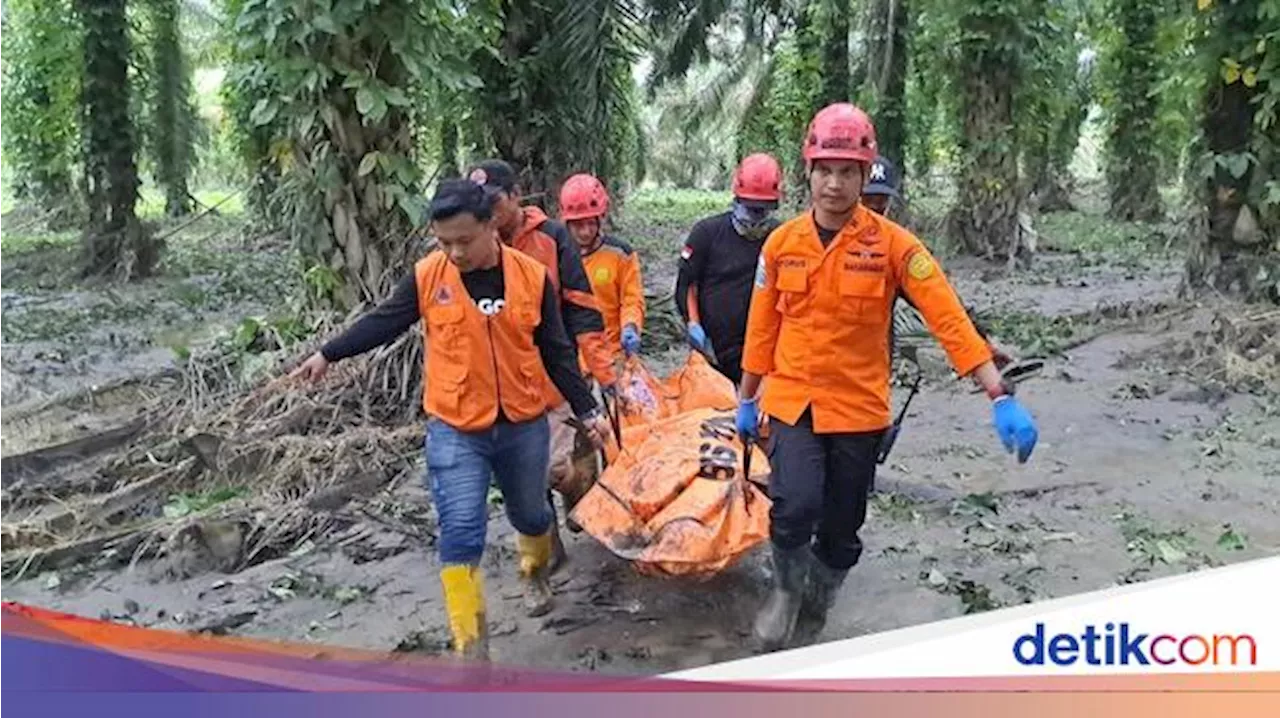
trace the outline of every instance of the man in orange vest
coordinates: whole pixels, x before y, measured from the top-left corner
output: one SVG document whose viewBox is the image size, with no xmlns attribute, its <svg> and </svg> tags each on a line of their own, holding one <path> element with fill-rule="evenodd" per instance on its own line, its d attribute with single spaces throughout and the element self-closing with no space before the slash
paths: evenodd
<svg viewBox="0 0 1280 718">
<path fill-rule="evenodd" d="M 521 252 L 504 246 L 498 239 L 493 195 L 467 179 L 442 182 L 430 206 L 432 229 L 441 247 L 415 263 L 414 272 L 401 280 L 388 299 L 310 357 L 290 375 L 317 381 L 332 363 L 389 343 L 421 319 L 424 333 L 424 408 L 428 416 L 425 453 L 430 487 L 439 517 L 441 577 L 455 651 L 467 658 L 487 659 L 486 611 L 479 563 L 485 547 L 488 488 L 494 479 L 502 493 L 507 515 L 516 531 L 526 610 L 533 617 L 551 610 L 550 567 L 554 518 L 547 490 L 550 439 L 544 383 L 550 382 L 564 395 L 598 447 L 608 426 L 579 370 L 575 348 L 563 326 L 557 293 L 545 266 Z"/>
<path fill-rule="evenodd" d="M 522 197 L 514 169 L 503 160 L 491 159 L 479 163 L 469 170 L 469 178 L 491 191 L 496 197 L 494 215 L 501 240 L 537 260 L 547 267 L 556 290 L 564 325 L 605 396 L 613 396 L 617 377 L 606 339 L 604 321 L 576 244 L 563 224 L 551 219 L 537 206 L 521 206 Z M 570 507 L 590 486 L 591 477 L 580 472 L 575 461 L 576 430 L 568 424 L 570 408 L 556 388 L 548 383 L 547 394 L 551 426 L 551 455 L 550 486 L 558 491 Z M 557 529 L 553 533 L 554 554 L 553 571 L 563 563 L 565 556 L 559 533 Z"/>
<path fill-rule="evenodd" d="M 1007 450 L 1026 462 L 1039 436 L 1032 416 L 1015 399 L 992 362 L 992 352 L 974 328 L 945 275 L 924 245 L 908 231 L 858 204 L 861 191 L 877 153 L 874 126 L 863 111 L 845 102 L 824 107 L 811 121 L 803 147 L 812 198 L 812 210 L 781 225 L 764 243 L 756 272 L 746 334 L 736 427 L 746 441 L 760 438 L 758 403 L 768 417 L 770 446 L 771 544 L 774 567 L 772 593 L 755 619 L 754 633 L 766 651 L 787 644 L 801 615 L 821 628 L 840 585 L 863 552 L 858 532 L 863 524 L 881 436 L 891 424 L 889 330 L 894 299 L 900 291 L 916 305 L 960 376 L 974 376 L 992 400 L 995 430 Z"/>
<path fill-rule="evenodd" d="M 763 241 L 779 223 L 774 215 L 781 198 L 782 173 L 778 162 L 769 154 L 758 153 L 746 156 L 736 168 L 732 182 L 733 202 L 731 210 L 699 221 L 691 230 L 682 248 L 675 293 L 676 309 L 686 323 L 688 342 L 692 348 L 714 360 L 714 366 L 737 386 L 742 376 L 741 359 L 754 273 Z"/>
</svg>

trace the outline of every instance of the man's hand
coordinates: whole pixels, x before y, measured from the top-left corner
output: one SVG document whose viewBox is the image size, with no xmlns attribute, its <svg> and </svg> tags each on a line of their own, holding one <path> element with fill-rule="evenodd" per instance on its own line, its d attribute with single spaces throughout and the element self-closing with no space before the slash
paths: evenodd
<svg viewBox="0 0 1280 718">
<path fill-rule="evenodd" d="M 633 324 L 628 324 L 623 327 L 621 338 L 621 343 L 625 353 L 629 356 L 634 355 L 639 353 L 641 345 L 641 338 L 637 327 Z"/>
<path fill-rule="evenodd" d="M 759 438 L 759 417 L 756 398 L 740 399 L 735 420 L 735 427 L 740 437 L 745 441 L 751 441 Z"/>
<path fill-rule="evenodd" d="M 289 374 L 289 378 L 301 378 L 308 381 L 314 382 L 320 380 L 326 373 L 330 363 L 321 352 L 317 351 L 296 368 Z"/>
<path fill-rule="evenodd" d="M 687 328 L 687 335 L 689 343 L 697 350 L 704 353 L 711 353 L 712 350 L 707 336 L 701 324 L 696 322 L 690 322 Z"/>
<path fill-rule="evenodd" d="M 1031 454 L 1038 440 L 1038 430 L 1034 420 L 1013 396 L 1004 395 L 996 398 L 993 403 L 993 422 L 997 432 L 1007 452 L 1016 453 L 1019 463 L 1025 463 Z"/>
<path fill-rule="evenodd" d="M 586 430 L 586 435 L 596 449 L 604 448 L 610 429 L 609 425 L 603 414 L 598 411 L 593 411 L 591 414 L 581 419 L 583 425 Z"/>
</svg>

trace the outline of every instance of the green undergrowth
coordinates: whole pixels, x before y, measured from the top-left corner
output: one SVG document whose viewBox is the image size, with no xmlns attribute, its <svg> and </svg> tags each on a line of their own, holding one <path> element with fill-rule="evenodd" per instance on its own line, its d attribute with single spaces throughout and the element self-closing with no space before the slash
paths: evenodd
<svg viewBox="0 0 1280 718">
<path fill-rule="evenodd" d="M 1167 258 L 1181 246 L 1168 225 L 1116 221 L 1102 215 L 1071 211 L 1046 213 L 1039 217 L 1036 226 L 1039 237 L 1039 250 L 1079 254 L 1086 263 L 1103 264 L 1157 258 Z"/>
</svg>

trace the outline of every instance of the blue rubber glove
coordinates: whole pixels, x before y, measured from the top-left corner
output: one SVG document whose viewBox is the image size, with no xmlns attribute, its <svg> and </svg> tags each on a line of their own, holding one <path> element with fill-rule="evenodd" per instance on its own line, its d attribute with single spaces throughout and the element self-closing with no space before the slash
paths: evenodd
<svg viewBox="0 0 1280 718">
<path fill-rule="evenodd" d="M 696 349 L 705 353 L 710 353 L 711 349 L 706 333 L 700 323 L 693 323 L 688 326 L 687 334 L 690 344 Z"/>
<path fill-rule="evenodd" d="M 757 400 L 753 398 L 748 400 L 740 400 L 736 415 L 735 426 L 739 436 L 745 440 L 753 440 L 759 438 L 759 419 L 757 405 Z"/>
<path fill-rule="evenodd" d="M 997 398 L 993 403 L 993 424 L 1007 452 L 1016 453 L 1019 463 L 1025 463 L 1031 454 L 1038 440 L 1038 430 L 1033 418 L 1014 397 L 1006 395 Z"/>
<path fill-rule="evenodd" d="M 623 327 L 621 338 L 621 343 L 625 353 L 628 355 L 633 355 L 638 354 L 641 344 L 640 334 L 634 324 L 628 324 Z"/>
</svg>

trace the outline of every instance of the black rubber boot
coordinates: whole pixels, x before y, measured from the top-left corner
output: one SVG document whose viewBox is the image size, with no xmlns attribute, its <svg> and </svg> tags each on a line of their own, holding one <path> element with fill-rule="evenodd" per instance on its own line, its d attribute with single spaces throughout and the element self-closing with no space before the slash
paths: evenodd
<svg viewBox="0 0 1280 718">
<path fill-rule="evenodd" d="M 795 629 L 810 566 L 808 547 L 786 550 L 771 543 L 773 564 L 773 585 L 771 594 L 755 618 L 754 633 L 762 651 L 769 652 L 780 649 L 789 642 Z"/>
<path fill-rule="evenodd" d="M 811 640 L 817 636 L 825 626 L 828 614 L 849 572 L 849 569 L 835 569 L 828 566 L 815 555 L 809 551 L 810 570 L 809 578 L 801 605 L 799 622 L 802 626 L 802 632 Z"/>
</svg>

